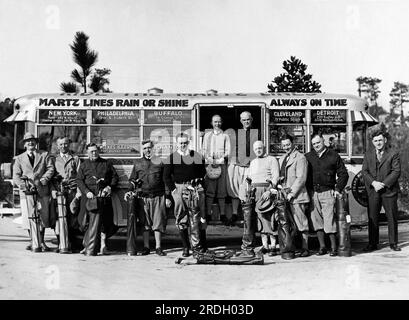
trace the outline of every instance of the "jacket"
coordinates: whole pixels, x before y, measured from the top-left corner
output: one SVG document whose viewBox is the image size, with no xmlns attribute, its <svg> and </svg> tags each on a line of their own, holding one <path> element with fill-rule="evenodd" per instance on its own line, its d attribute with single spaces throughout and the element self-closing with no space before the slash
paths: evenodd
<svg viewBox="0 0 409 320">
<path fill-rule="evenodd" d="M 333 189 L 339 192 L 342 192 L 348 181 L 348 172 L 342 159 L 337 152 L 331 149 L 327 148 L 322 156 L 320 158 L 315 151 L 308 152 L 305 156 L 308 162 L 308 166 L 307 181 L 306 185 L 309 192 L 313 190 L 314 186 L 318 186 Z"/>
<path fill-rule="evenodd" d="M 290 153 L 285 169 L 286 175 L 283 183 L 283 187 L 287 188 L 291 188 L 291 193 L 293 197 L 292 203 L 308 203 L 310 200 L 305 184 L 306 184 L 307 177 L 308 163 L 306 157 L 297 150 L 295 149 Z M 287 153 L 279 158 L 279 167 L 281 168 L 283 162 L 287 155 Z"/>
<path fill-rule="evenodd" d="M 161 162 L 160 158 L 154 158 L 149 160 L 144 157 L 143 158 L 135 160 L 130 178 L 131 179 L 141 179 L 143 182 L 141 186 L 142 195 L 160 196 L 165 194 L 164 168 L 164 164 Z M 166 193 L 169 194 L 169 192 Z"/>
<path fill-rule="evenodd" d="M 54 156 L 55 175 L 60 175 L 67 181 L 69 185 L 72 190 L 76 189 L 77 184 L 76 179 L 80 164 L 80 160 L 79 157 L 70 153 L 67 154 L 67 162 L 61 156 L 59 152 L 58 154 Z M 52 185 L 52 189 L 56 187 L 55 185 Z"/>
<path fill-rule="evenodd" d="M 386 197 L 391 197 L 397 195 L 399 188 L 398 178 L 400 177 L 401 167 L 399 153 L 390 149 L 385 149 L 381 161 L 377 163 L 376 151 L 374 150 L 369 151 L 365 154 L 363 162 L 362 173 L 366 188 L 368 194 L 375 192 L 375 190 L 371 184 L 374 181 L 382 182 L 387 186 L 379 192 Z"/>
<path fill-rule="evenodd" d="M 34 153 L 35 157 L 34 161 L 34 165 L 32 167 L 29 160 L 27 152 L 25 152 L 15 157 L 15 161 L 13 167 L 13 181 L 15 185 L 19 186 L 24 186 L 24 182 L 21 178 L 22 176 L 26 176 L 36 182 L 37 189 L 40 196 L 45 196 L 50 194 L 50 190 L 49 183 L 54 174 L 55 170 L 52 160 L 48 153 L 48 152 L 36 150 Z M 44 179 L 47 181 L 47 185 L 42 185 L 39 181 L 40 179 Z"/>
<path fill-rule="evenodd" d="M 84 160 L 80 165 L 76 179 L 78 187 L 85 196 L 88 192 L 92 192 L 96 196 L 99 190 L 96 183 L 97 179 L 103 178 L 104 180 L 102 186 L 103 187 L 107 186 L 114 187 L 117 185 L 119 179 L 118 175 L 111 162 L 105 159 L 99 157 L 98 159 L 93 162 L 88 159 Z"/>
</svg>

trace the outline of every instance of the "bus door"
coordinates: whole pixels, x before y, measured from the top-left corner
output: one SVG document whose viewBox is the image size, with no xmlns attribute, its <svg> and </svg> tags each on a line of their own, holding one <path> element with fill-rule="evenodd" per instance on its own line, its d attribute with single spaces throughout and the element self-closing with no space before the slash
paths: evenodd
<svg viewBox="0 0 409 320">
<path fill-rule="evenodd" d="M 240 121 L 240 114 L 245 111 L 250 112 L 253 119 L 252 126 L 253 131 L 250 133 L 253 135 L 257 135 L 257 140 L 261 140 L 265 142 L 266 130 L 264 125 L 265 121 L 265 103 L 236 103 L 238 102 L 229 104 L 224 103 L 216 104 L 215 103 L 209 104 L 199 104 L 197 110 L 197 120 L 196 118 L 197 129 L 200 133 L 200 137 L 197 141 L 196 150 L 201 150 L 202 148 L 203 138 L 204 134 L 212 129 L 211 121 L 214 115 L 219 115 L 222 119 L 222 130 L 226 132 L 229 135 L 231 144 L 231 154 L 236 156 L 238 147 L 240 145 L 241 133 L 238 129 L 242 129 L 242 125 Z M 252 145 L 251 148 L 251 153 L 252 152 Z"/>
</svg>

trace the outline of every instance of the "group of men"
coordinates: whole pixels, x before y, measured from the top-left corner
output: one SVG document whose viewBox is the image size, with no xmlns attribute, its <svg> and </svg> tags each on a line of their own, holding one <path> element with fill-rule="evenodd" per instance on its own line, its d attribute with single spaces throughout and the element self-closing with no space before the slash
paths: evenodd
<svg viewBox="0 0 409 320">
<path fill-rule="evenodd" d="M 58 220 L 59 216 L 56 199 L 62 182 L 66 187 L 63 192 L 65 199 L 66 219 L 69 244 L 61 253 L 69 253 L 82 248 L 81 253 L 88 255 L 107 254 L 106 240 L 119 229 L 114 225 L 112 207 L 109 200 L 111 189 L 118 183 L 118 175 L 110 162 L 99 157 L 99 148 L 93 143 L 87 145 L 88 158 L 81 163 L 79 157 L 71 152 L 69 148 L 70 142 L 68 137 L 61 137 L 57 139 L 58 154 L 52 155 L 37 149 L 38 140 L 32 133 L 25 133 L 23 140 L 26 151 L 16 157 L 13 166 L 13 181 L 20 189 L 23 228 L 28 230 L 30 237 L 34 237 L 31 231 L 29 220 L 33 218 L 34 211 L 29 202 L 22 199 L 29 199 L 26 194 L 28 183 L 35 187 L 37 201 L 33 204 L 39 209 L 39 247 L 33 249 L 32 242 L 25 249 L 38 252 L 51 250 L 44 241 L 45 228 L 53 228 L 59 243 L 61 226 Z M 76 243 L 75 233 L 85 231 L 82 245 Z M 91 209 L 90 201 L 95 201 L 96 205 Z M 57 248 L 55 252 L 61 252 Z"/>
<path fill-rule="evenodd" d="M 348 181 L 348 173 L 343 161 L 337 152 L 325 145 L 323 135 L 314 133 L 311 141 L 313 150 L 304 155 L 296 147 L 292 136 L 287 134 L 279 138 L 284 154 L 278 159 L 269 155 L 257 129 L 252 128 L 251 112 L 245 111 L 240 114 L 241 129 L 237 130 L 235 148 L 228 134 L 222 130 L 222 117 L 214 115 L 211 121 L 212 129 L 203 135 L 202 154 L 189 148 L 190 137 L 182 132 L 175 137 L 177 149 L 165 160 L 155 156 L 153 151 L 154 143 L 150 140 L 142 141 L 142 158 L 135 160 L 130 178 L 131 184 L 140 183 L 135 211 L 143 233 L 143 249 L 137 253 L 134 249 L 127 249 L 127 255 L 146 255 L 150 253 L 149 235 L 152 230 L 155 236 L 155 253 L 160 256 L 166 255 L 161 246 L 161 236 L 166 230 L 166 209 L 173 207 L 175 217 L 183 248 L 182 256 L 190 256 L 190 249 L 196 252 L 207 252 L 206 227 L 212 213 L 213 201 L 217 199 L 221 220 L 228 225 L 236 222 L 240 204 L 246 201 L 246 181 L 255 192 L 255 204 L 267 201 L 268 191 L 279 187 L 284 190 L 288 209 L 298 231 L 302 236 L 301 258 L 309 256 L 308 235 L 311 228 L 316 232 L 320 247 L 316 255 L 337 256 L 335 198 L 341 195 Z M 41 248 L 48 251 L 44 241 L 44 228 L 56 226 L 48 209 L 50 200 L 55 197 L 50 181 L 57 173 L 71 183 L 67 204 L 81 198 L 80 215 L 74 216 L 85 231 L 82 252 L 86 255 L 106 254 L 105 240 L 115 233 L 118 228 L 113 224 L 112 207 L 110 196 L 118 181 L 118 176 L 111 162 L 100 157 L 98 146 L 93 143 L 87 145 L 88 159 L 82 162 L 69 151 L 69 140 L 66 136 L 57 140 L 59 152 L 54 158 L 42 151 L 37 150 L 37 138 L 27 133 L 24 138 L 26 152 L 16 157 L 13 172 L 14 183 L 24 189 L 24 183 L 21 177 L 26 176 L 33 179 L 37 187 L 41 205 Z M 369 245 L 363 250 L 368 251 L 376 250 L 379 242 L 378 214 L 383 204 L 388 218 L 389 242 L 392 250 L 399 251 L 397 236 L 397 195 L 399 188 L 400 162 L 398 153 L 386 148 L 387 137 L 383 131 L 377 131 L 372 134 L 372 141 L 376 151 L 367 151 L 362 171 L 369 197 Z M 250 226 L 245 217 L 241 255 L 254 256 L 256 230 L 260 232 L 262 243 L 261 252 L 272 256 L 277 254 L 277 224 L 271 211 L 257 210 L 257 204 L 253 214 L 258 216 L 258 230 Z M 225 201 L 228 195 L 232 201 L 232 215 L 227 219 Z M 329 237 L 331 249 L 326 249 L 325 234 Z M 27 216 L 23 217 L 24 226 L 28 229 Z"/>
</svg>

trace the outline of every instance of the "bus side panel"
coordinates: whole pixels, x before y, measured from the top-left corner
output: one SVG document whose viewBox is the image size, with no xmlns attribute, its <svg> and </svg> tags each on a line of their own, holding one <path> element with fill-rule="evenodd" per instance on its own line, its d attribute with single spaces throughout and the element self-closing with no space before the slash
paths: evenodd
<svg viewBox="0 0 409 320">
<path fill-rule="evenodd" d="M 368 220 L 367 211 L 366 207 L 363 206 L 357 202 L 352 193 L 353 192 L 349 192 L 349 209 L 351 217 L 352 222 L 350 223 L 353 225 L 357 225 L 366 224 Z M 354 178 L 357 173 L 361 171 L 362 167 L 362 165 L 356 165 L 346 164 L 346 167 L 348 171 L 349 177 L 348 181 L 347 186 L 351 186 Z"/>
</svg>

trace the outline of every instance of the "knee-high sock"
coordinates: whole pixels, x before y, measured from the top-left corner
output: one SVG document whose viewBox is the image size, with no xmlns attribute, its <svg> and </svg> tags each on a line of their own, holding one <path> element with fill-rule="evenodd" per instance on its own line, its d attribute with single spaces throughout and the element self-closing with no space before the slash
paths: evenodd
<svg viewBox="0 0 409 320">
<path fill-rule="evenodd" d="M 148 248 L 150 247 L 149 242 L 149 231 L 145 230 L 144 232 L 143 230 L 143 239 L 144 247 Z"/>
<path fill-rule="evenodd" d="M 270 239 L 270 245 L 271 249 L 275 249 L 276 243 L 277 242 L 276 237 L 275 235 L 269 235 Z M 269 246 L 265 247 L 268 248 L 268 247 Z"/>
<path fill-rule="evenodd" d="M 324 231 L 322 230 L 318 230 L 317 233 L 318 241 L 319 239 L 320 248 L 324 248 L 325 246 Z"/>
<path fill-rule="evenodd" d="M 237 215 L 238 214 L 238 210 L 240 202 L 240 199 L 236 198 L 232 198 L 232 213 L 233 215 Z"/>
<path fill-rule="evenodd" d="M 225 204 L 225 198 L 218 198 L 218 203 L 221 217 L 222 215 L 226 215 Z"/>
<path fill-rule="evenodd" d="M 306 232 L 302 232 L 302 247 L 303 249 L 307 249 L 308 251 L 308 233 Z"/>
<path fill-rule="evenodd" d="M 101 232 L 101 243 L 100 248 L 102 252 L 102 249 L 106 247 L 106 233 Z"/>
<path fill-rule="evenodd" d="M 336 242 L 336 237 L 334 233 L 330 233 L 332 234 L 329 234 L 329 236 L 331 244 L 331 248 L 332 250 L 336 250 L 337 247 Z"/>
<path fill-rule="evenodd" d="M 40 243 L 45 243 L 45 238 L 44 240 L 45 236 L 45 230 L 43 227 L 40 231 Z"/>
<path fill-rule="evenodd" d="M 261 234 L 261 236 L 262 244 L 264 248 L 268 249 L 268 235 L 266 234 Z"/>
<path fill-rule="evenodd" d="M 206 213 L 207 215 L 211 215 L 212 214 L 211 210 L 212 211 L 213 198 L 207 197 L 206 198 Z"/>
<path fill-rule="evenodd" d="M 155 240 L 155 244 L 156 248 L 160 248 L 161 246 L 161 232 L 159 231 L 154 231 Z"/>
</svg>

